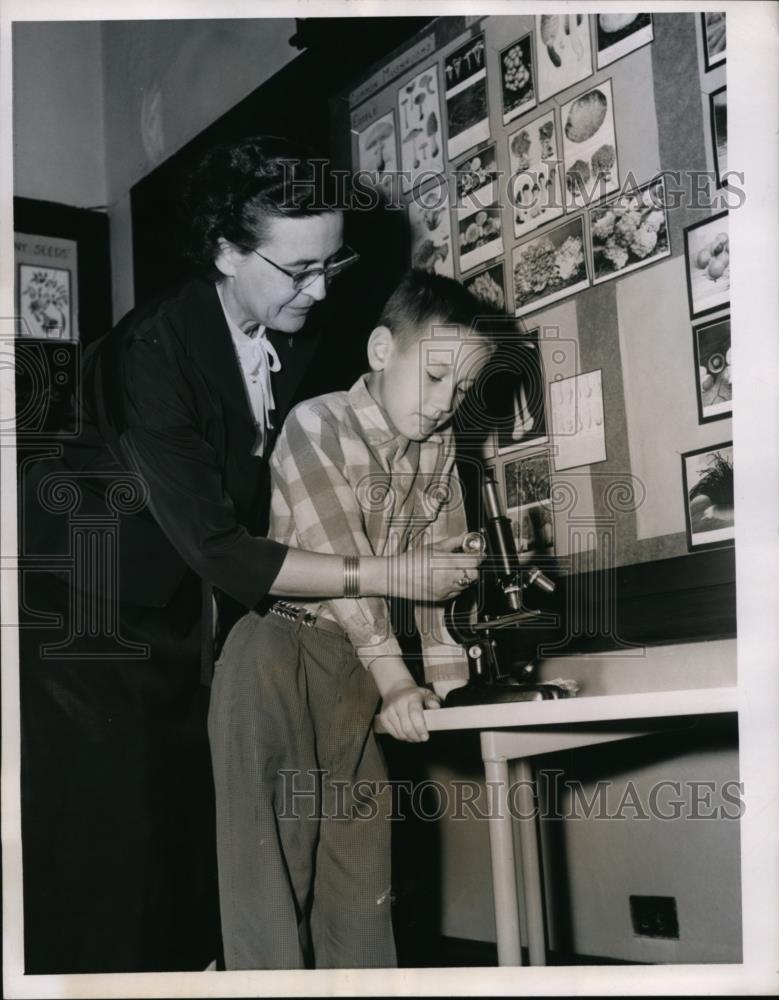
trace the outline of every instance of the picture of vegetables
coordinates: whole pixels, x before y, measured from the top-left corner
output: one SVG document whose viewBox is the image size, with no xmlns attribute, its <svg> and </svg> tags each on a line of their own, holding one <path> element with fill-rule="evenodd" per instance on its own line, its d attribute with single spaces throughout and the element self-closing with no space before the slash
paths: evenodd
<svg viewBox="0 0 779 1000">
<path fill-rule="evenodd" d="M 612 177 L 612 173 L 616 160 L 616 153 L 613 145 L 605 144 L 598 148 L 592 157 L 591 162 L 593 175 L 596 180 L 610 181 Z"/>
<path fill-rule="evenodd" d="M 536 106 L 536 93 L 534 77 L 531 34 L 529 33 L 508 46 L 500 53 L 503 118 L 504 125 L 528 110 Z"/>
<path fill-rule="evenodd" d="M 596 87 L 572 100 L 561 109 L 563 145 L 563 157 L 566 168 L 567 209 L 586 207 L 619 188 L 619 180 L 611 80 L 604 80 Z"/>
<path fill-rule="evenodd" d="M 502 266 L 498 265 L 482 272 L 466 282 L 466 288 L 479 299 L 499 310 L 504 310 L 506 305 L 503 284 Z"/>
<path fill-rule="evenodd" d="M 729 239 L 727 233 L 718 233 L 710 242 L 699 250 L 695 259 L 695 265 L 698 270 L 703 271 L 710 280 L 716 281 L 723 277 L 729 265 Z"/>
<path fill-rule="evenodd" d="M 694 328 L 695 367 L 697 372 L 699 413 L 699 419 L 701 423 L 729 416 L 732 412 L 732 377 L 730 319 L 726 318 Z"/>
<path fill-rule="evenodd" d="M 652 15 L 646 12 L 632 14 L 616 13 L 600 13 L 596 19 L 596 36 L 597 68 L 602 68 L 653 41 L 653 28 Z"/>
</svg>

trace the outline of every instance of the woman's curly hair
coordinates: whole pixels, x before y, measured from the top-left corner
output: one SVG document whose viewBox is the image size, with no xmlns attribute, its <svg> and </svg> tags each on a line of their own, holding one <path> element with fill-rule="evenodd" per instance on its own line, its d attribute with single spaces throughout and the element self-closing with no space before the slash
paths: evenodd
<svg viewBox="0 0 779 1000">
<path fill-rule="evenodd" d="M 316 156 L 309 150 L 280 137 L 258 136 L 211 148 L 185 179 L 181 199 L 182 220 L 188 232 L 187 255 L 195 264 L 207 269 L 214 264 L 221 237 L 247 252 L 261 243 L 271 218 L 313 216 L 339 208 L 335 198 L 335 184 L 326 159 Z"/>
</svg>

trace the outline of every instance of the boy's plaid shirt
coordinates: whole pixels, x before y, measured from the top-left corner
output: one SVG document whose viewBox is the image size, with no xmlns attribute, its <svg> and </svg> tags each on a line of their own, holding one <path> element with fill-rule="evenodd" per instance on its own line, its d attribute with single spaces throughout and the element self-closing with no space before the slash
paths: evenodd
<svg viewBox="0 0 779 1000">
<path fill-rule="evenodd" d="M 363 375 L 348 392 L 330 393 L 298 405 L 288 416 L 270 461 L 273 488 L 269 537 L 292 546 L 325 553 L 387 556 L 461 535 L 467 529 L 451 427 L 419 443 L 398 436 L 369 392 Z M 366 668 L 379 656 L 401 656 L 399 645 L 391 629 L 387 601 L 376 597 L 295 603 L 341 624 Z M 424 604 L 415 610 L 428 681 L 468 677 L 465 653 L 451 639 L 443 626 L 443 608 Z"/>
</svg>

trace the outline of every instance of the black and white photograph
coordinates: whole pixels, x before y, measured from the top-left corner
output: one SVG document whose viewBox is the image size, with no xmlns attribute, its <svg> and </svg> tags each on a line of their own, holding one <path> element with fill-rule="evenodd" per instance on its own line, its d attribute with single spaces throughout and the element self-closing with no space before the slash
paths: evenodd
<svg viewBox="0 0 779 1000">
<path fill-rule="evenodd" d="M 411 263 L 414 268 L 451 277 L 454 275 L 454 258 L 452 244 L 452 233 L 448 183 L 441 181 L 421 192 L 413 195 L 408 205 L 409 222 L 411 237 Z"/>
<path fill-rule="evenodd" d="M 445 94 L 447 117 L 448 157 L 454 159 L 489 137 L 488 96 L 484 36 L 479 34 L 445 57 L 444 65 Z"/>
<path fill-rule="evenodd" d="M 730 300 L 730 245 L 728 221 L 728 212 L 723 212 L 687 227 L 684 231 L 686 269 L 690 315 L 693 319 L 727 307 Z"/>
<path fill-rule="evenodd" d="M 502 312 L 508 310 L 505 286 L 503 261 L 490 266 L 467 278 L 464 282 L 465 287 L 478 299 L 488 305 Z"/>
<path fill-rule="evenodd" d="M 514 247 L 512 260 L 515 307 L 515 315 L 519 317 L 538 310 L 589 286 L 589 272 L 585 249 L 584 218 L 580 216 L 572 219 Z"/>
<path fill-rule="evenodd" d="M 519 116 L 535 107 L 537 103 L 532 51 L 532 34 L 529 33 L 507 47 L 500 53 L 503 124 L 506 125 Z"/>
<path fill-rule="evenodd" d="M 728 442 L 720 445 L 695 450 L 682 455 L 682 466 L 688 545 L 690 550 L 733 544 L 735 536 L 733 444 Z"/>
<path fill-rule="evenodd" d="M 547 555 L 554 550 L 554 521 L 551 497 L 551 472 L 549 451 L 543 451 L 530 456 L 505 461 L 503 466 L 507 511 L 508 516 L 511 521 L 518 556 Z"/>
<path fill-rule="evenodd" d="M 509 180 L 509 198 L 512 208 L 515 238 L 520 238 L 563 215 L 564 207 L 562 192 L 562 169 L 559 135 L 554 111 L 550 111 L 518 129 L 507 137 L 511 172 Z"/>
<path fill-rule="evenodd" d="M 727 53 L 726 18 L 727 14 L 723 11 L 707 11 L 700 14 L 702 30 L 705 66 L 705 70 L 708 71 L 725 62 Z"/>
<path fill-rule="evenodd" d="M 535 49 L 537 56 L 538 99 L 540 103 L 590 76 L 593 72 L 589 17 L 586 13 L 567 12 L 535 15 Z"/>
<path fill-rule="evenodd" d="M 611 80 L 604 80 L 596 87 L 578 96 L 561 108 L 560 117 L 562 128 L 563 157 L 565 165 L 566 211 L 588 206 L 618 189 L 620 184 Z"/>
<path fill-rule="evenodd" d="M 444 173 L 444 146 L 443 142 L 437 64 L 432 64 L 417 74 L 397 91 L 397 109 L 403 183 L 403 190 L 414 189 L 418 179 L 422 181 L 434 175 Z"/>
<path fill-rule="evenodd" d="M 696 326 L 693 331 L 699 422 L 704 423 L 728 417 L 732 415 L 732 400 L 733 378 L 731 362 L 731 342 L 730 317 L 726 317 Z"/>
<path fill-rule="evenodd" d="M 187 0 L 4 0 L 0 6 L 0 272 L 0 566 L 2 762 L 2 996 L 16 998 L 196 996 L 774 995 L 779 987 L 777 621 L 778 376 L 776 18 L 771 4 L 624 5 L 413 3 Z M 733 366 L 741 395 L 734 415 Z"/>
<path fill-rule="evenodd" d="M 645 12 L 623 13 L 604 12 L 597 15 L 594 19 L 596 27 L 596 67 L 600 69 L 643 46 L 653 41 L 652 14 Z"/>
<path fill-rule="evenodd" d="M 391 196 L 394 177 L 398 170 L 397 143 L 394 112 L 390 111 L 358 133 L 358 170 L 363 171 L 372 182 Z"/>
<path fill-rule="evenodd" d="M 61 340 L 71 339 L 71 273 L 68 269 L 28 264 L 18 264 L 18 294 L 19 328 L 22 336 Z"/>
<path fill-rule="evenodd" d="M 723 86 L 709 95 L 710 123 L 712 146 L 716 180 L 716 185 L 719 189 L 727 184 L 726 177 L 728 169 L 727 155 L 728 149 L 727 120 L 727 88 Z"/>
<path fill-rule="evenodd" d="M 589 228 L 593 265 L 593 284 L 597 284 L 668 257 L 671 253 L 664 178 L 660 177 L 653 182 L 620 195 L 591 210 Z"/>
</svg>

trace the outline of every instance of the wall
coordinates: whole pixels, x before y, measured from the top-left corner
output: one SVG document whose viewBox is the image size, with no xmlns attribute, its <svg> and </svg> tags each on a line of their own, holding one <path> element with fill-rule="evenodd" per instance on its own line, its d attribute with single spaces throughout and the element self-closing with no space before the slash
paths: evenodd
<svg viewBox="0 0 779 1000">
<path fill-rule="evenodd" d="M 100 24 L 96 22 L 16 22 L 13 28 L 13 107 L 14 195 L 55 202 L 81 208 L 106 205 L 108 200 L 103 119 L 104 99 L 102 66 L 103 52 Z"/>
<path fill-rule="evenodd" d="M 106 165 L 112 237 L 114 315 L 117 319 L 134 305 L 129 193 L 131 186 L 296 56 L 299 52 L 287 43 L 296 30 L 294 19 L 255 19 L 104 22 L 102 28 L 104 63 Z"/>
</svg>

